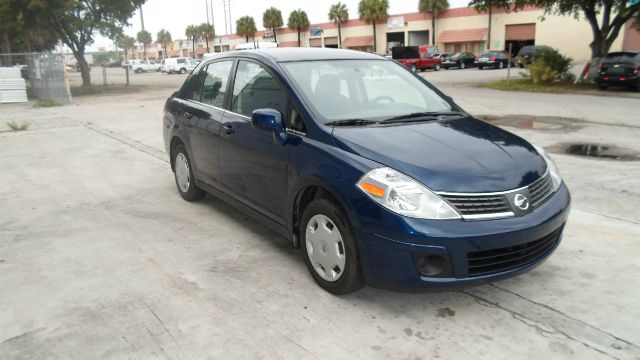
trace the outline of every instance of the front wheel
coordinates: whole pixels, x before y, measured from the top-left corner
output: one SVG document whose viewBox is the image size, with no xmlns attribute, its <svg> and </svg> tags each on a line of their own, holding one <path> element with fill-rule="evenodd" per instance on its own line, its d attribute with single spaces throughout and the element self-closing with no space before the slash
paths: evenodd
<svg viewBox="0 0 640 360">
<path fill-rule="evenodd" d="M 308 205 L 304 211 L 300 225 L 305 227 L 300 228 L 302 253 L 307 268 L 318 285 L 328 292 L 335 294 L 346 294 L 357 290 L 364 285 L 360 269 L 355 239 L 347 218 L 343 211 L 332 202 L 326 199 L 321 198 L 315 200 Z"/>
<path fill-rule="evenodd" d="M 189 156 L 183 144 L 176 146 L 173 159 L 175 179 L 178 190 L 183 199 L 191 202 L 201 200 L 206 194 L 206 192 L 197 187 Z"/>
<path fill-rule="evenodd" d="M 501 60 L 498 64 L 498 68 L 501 69 L 503 69 L 504 68 L 504 64 Z"/>
<path fill-rule="evenodd" d="M 187 72 L 185 68 L 181 68 L 180 70 L 180 74 L 185 74 Z"/>
<path fill-rule="evenodd" d="M 460 69 L 465 69 L 466 67 L 465 63 L 463 62 L 461 62 L 460 67 Z"/>
</svg>

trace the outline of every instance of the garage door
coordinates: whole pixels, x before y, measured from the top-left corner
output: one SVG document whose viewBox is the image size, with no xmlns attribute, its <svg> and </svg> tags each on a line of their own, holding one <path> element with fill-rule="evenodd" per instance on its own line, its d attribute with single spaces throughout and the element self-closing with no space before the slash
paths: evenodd
<svg viewBox="0 0 640 360">
<path fill-rule="evenodd" d="M 506 25 L 505 34 L 505 41 L 512 40 L 535 40 L 535 23 L 530 24 L 526 24 Z"/>
</svg>

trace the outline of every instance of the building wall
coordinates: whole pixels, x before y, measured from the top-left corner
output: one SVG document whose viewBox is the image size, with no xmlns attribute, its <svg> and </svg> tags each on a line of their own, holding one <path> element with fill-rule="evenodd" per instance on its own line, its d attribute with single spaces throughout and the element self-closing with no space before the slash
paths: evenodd
<svg viewBox="0 0 640 360">
<path fill-rule="evenodd" d="M 491 42 L 488 46 L 494 50 L 505 50 L 505 27 L 509 25 L 535 23 L 535 43 L 539 45 L 547 45 L 557 49 L 563 54 L 572 58 L 576 61 L 585 61 L 590 59 L 591 28 L 584 18 L 576 19 L 571 16 L 548 15 L 542 22 L 543 10 L 533 7 L 529 7 L 517 12 L 506 12 L 500 9 L 495 9 L 492 15 Z M 488 28 L 488 13 L 478 13 L 474 8 L 456 8 L 447 10 L 439 15 L 436 24 L 436 39 L 444 31 L 465 29 Z M 411 13 L 390 16 L 403 16 L 406 24 L 404 28 L 396 29 L 387 29 L 387 21 L 376 24 L 377 52 L 383 55 L 387 50 L 387 32 L 404 32 L 405 45 L 409 43 L 409 31 L 429 31 L 429 43 L 431 42 L 432 24 L 430 14 Z M 359 20 L 350 20 L 342 26 L 342 40 L 349 37 L 369 36 L 373 35 L 372 25 Z M 231 50 L 238 44 L 246 40 L 236 35 L 228 35 L 215 38 L 218 49 L 222 46 L 228 46 Z M 277 39 L 279 43 L 288 42 L 297 42 L 297 33 L 287 28 L 282 28 L 277 30 Z M 330 22 L 312 25 L 319 26 L 323 29 L 322 38 L 338 36 L 338 30 L 336 25 Z M 484 50 L 487 46 L 486 41 L 463 44 L 462 49 L 478 53 Z M 612 46 L 611 51 L 622 51 L 623 37 L 628 34 L 621 30 L 621 34 Z M 309 30 L 301 33 L 301 46 L 309 47 Z M 454 44 L 438 44 L 441 51 L 454 51 Z M 256 41 L 263 41 L 263 31 L 258 31 L 255 38 Z"/>
</svg>

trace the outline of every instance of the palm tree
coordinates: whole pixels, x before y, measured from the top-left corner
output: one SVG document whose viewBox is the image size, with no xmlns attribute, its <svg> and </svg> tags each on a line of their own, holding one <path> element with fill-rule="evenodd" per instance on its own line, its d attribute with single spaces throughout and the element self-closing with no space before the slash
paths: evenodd
<svg viewBox="0 0 640 360">
<path fill-rule="evenodd" d="M 274 7 L 271 7 L 265 11 L 263 15 L 263 26 L 267 29 L 272 29 L 274 36 L 274 41 L 277 42 L 276 29 L 283 26 L 283 20 L 282 15 L 280 10 Z"/>
<path fill-rule="evenodd" d="M 359 5 L 359 15 L 360 19 L 373 24 L 373 34 L 374 38 L 373 47 L 374 52 L 377 52 L 376 22 L 380 20 L 385 20 L 388 16 L 388 12 L 389 4 L 388 0 L 360 0 Z"/>
<path fill-rule="evenodd" d="M 167 52 L 166 45 L 172 41 L 172 38 L 170 32 L 164 29 L 161 29 L 157 34 L 157 42 L 159 42 L 163 48 L 163 58 L 167 58 Z"/>
<path fill-rule="evenodd" d="M 201 37 L 205 39 L 207 52 L 210 52 L 209 43 L 209 38 L 213 38 L 215 36 L 215 32 L 213 27 L 211 24 L 207 23 L 203 23 L 198 26 L 197 25 L 198 32 L 200 36 Z"/>
<path fill-rule="evenodd" d="M 432 45 L 436 45 L 436 32 L 435 28 L 436 24 L 436 19 L 439 13 L 443 12 L 449 8 L 449 4 L 448 0 L 419 0 L 419 11 L 423 13 L 427 13 L 431 15 L 432 21 Z"/>
<path fill-rule="evenodd" d="M 301 45 L 301 39 L 300 35 L 301 31 L 305 31 L 310 25 L 309 20 L 305 11 L 299 9 L 291 12 L 288 21 L 288 27 L 289 29 L 297 31 L 298 37 L 298 47 L 302 46 Z"/>
<path fill-rule="evenodd" d="M 348 21 L 349 17 L 348 10 L 345 4 L 338 2 L 330 7 L 330 10 L 328 16 L 331 21 L 338 25 L 339 44 L 340 49 L 341 47 L 341 23 Z"/>
<path fill-rule="evenodd" d="M 142 43 L 143 45 L 143 60 L 146 60 L 147 56 L 146 55 L 146 46 L 152 43 L 152 37 L 151 35 L 148 31 L 144 30 L 140 30 L 142 31 L 138 32 L 136 37 L 138 42 Z"/>
<path fill-rule="evenodd" d="M 127 54 L 129 49 L 133 49 L 135 45 L 135 40 L 133 37 L 126 35 L 121 35 L 123 36 L 119 36 L 116 40 L 116 45 L 124 50 L 125 57 L 124 60 L 126 61 L 128 60 L 128 56 Z"/>
<path fill-rule="evenodd" d="M 244 16 L 239 18 L 236 22 L 236 34 L 240 36 L 244 36 L 248 43 L 248 36 L 254 37 L 257 30 L 253 17 L 249 16 Z"/>
<path fill-rule="evenodd" d="M 185 30 L 185 36 L 192 39 L 192 55 L 195 54 L 195 44 L 197 40 L 197 39 L 200 35 L 199 30 L 197 25 L 188 25 Z"/>
</svg>

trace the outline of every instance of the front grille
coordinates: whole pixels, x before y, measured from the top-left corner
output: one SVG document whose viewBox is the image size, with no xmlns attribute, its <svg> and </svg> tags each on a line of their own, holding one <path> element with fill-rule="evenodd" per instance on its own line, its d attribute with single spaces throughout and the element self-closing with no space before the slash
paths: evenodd
<svg viewBox="0 0 640 360">
<path fill-rule="evenodd" d="M 465 195 L 441 195 L 447 202 L 456 208 L 461 215 L 478 215 L 511 212 L 511 209 L 504 195 L 479 196 Z"/>
<path fill-rule="evenodd" d="M 552 182 L 551 178 L 549 174 L 540 179 L 535 182 L 528 187 L 531 204 L 534 209 L 540 205 L 549 198 L 553 190 Z"/>
<path fill-rule="evenodd" d="M 472 252 L 467 254 L 468 264 L 468 274 L 470 277 L 486 275 L 510 270 L 532 263 L 548 254 L 555 247 L 559 240 L 563 227 L 540 239 L 526 243 L 502 248 Z"/>
<path fill-rule="evenodd" d="M 514 216 L 513 210 L 507 196 L 510 193 L 524 192 L 524 188 L 510 192 L 478 195 L 472 193 L 464 194 L 440 193 L 439 195 L 457 210 L 465 219 L 475 219 L 490 218 L 492 214 L 498 217 Z M 526 188 L 532 209 L 534 209 L 543 204 L 550 196 L 553 192 L 552 182 L 549 173 L 540 178 Z"/>
</svg>

